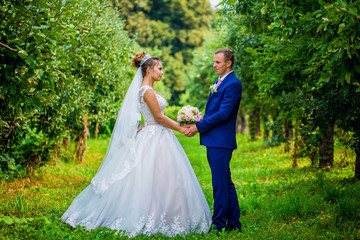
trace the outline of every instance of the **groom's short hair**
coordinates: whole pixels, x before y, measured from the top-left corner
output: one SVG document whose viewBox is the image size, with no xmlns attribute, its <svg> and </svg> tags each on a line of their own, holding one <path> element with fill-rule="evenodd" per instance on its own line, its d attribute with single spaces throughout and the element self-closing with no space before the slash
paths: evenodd
<svg viewBox="0 0 360 240">
<path fill-rule="evenodd" d="M 228 48 L 221 48 L 223 49 L 218 49 L 215 53 L 215 54 L 222 53 L 224 54 L 225 60 L 226 61 L 230 61 L 232 62 L 231 67 L 233 67 L 234 61 L 234 54 L 232 50 Z"/>
</svg>

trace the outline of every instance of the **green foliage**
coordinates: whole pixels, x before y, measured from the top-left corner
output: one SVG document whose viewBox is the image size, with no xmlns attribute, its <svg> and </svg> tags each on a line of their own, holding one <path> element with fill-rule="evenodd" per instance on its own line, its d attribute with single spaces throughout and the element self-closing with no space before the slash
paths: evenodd
<svg viewBox="0 0 360 240">
<path fill-rule="evenodd" d="M 49 161 L 54 154 L 60 150 L 60 142 L 71 133 L 78 137 L 79 133 L 91 122 L 103 123 L 114 117 L 125 90 L 130 82 L 125 79 L 129 78 L 129 60 L 134 44 L 123 29 L 124 24 L 108 7 L 103 1 L 60 1 L 50 2 L 43 0 L 35 1 L 3 1 L 0 7 L 1 15 L 0 40 L 1 44 L 0 59 L 0 106 L 2 110 L 0 114 L 0 132 L 1 170 L 14 170 L 14 166 L 18 164 L 29 166 L 35 166 Z"/>
<path fill-rule="evenodd" d="M 146 0 L 138 0 L 132 1 L 128 0 L 122 1 L 112 0 L 113 5 L 118 9 L 121 17 L 126 20 L 126 28 L 130 34 L 136 36 L 140 46 L 155 49 L 160 49 L 164 67 L 164 78 L 165 86 L 170 89 L 171 94 L 170 105 L 179 105 L 179 95 L 184 92 L 186 83 L 188 79 L 185 72 L 186 64 L 190 63 L 194 55 L 193 51 L 204 43 L 205 36 L 209 29 L 210 21 L 214 14 L 209 4 L 208 0 L 192 0 L 188 1 L 176 0 L 171 1 L 167 0 L 158 0 L 154 1 Z"/>
<path fill-rule="evenodd" d="M 177 114 L 181 107 L 179 106 L 167 106 L 164 110 L 164 115 L 170 118 L 175 121 L 177 121 Z"/>
<path fill-rule="evenodd" d="M 213 14 L 208 1 L 204 0 L 195 0 L 185 1 L 177 0 L 173 1 L 163 0 L 149 1 L 151 0 L 121 1 L 112 0 L 112 4 L 119 9 L 121 17 L 126 20 L 127 28 L 132 35 L 137 35 L 138 40 L 140 45 L 144 47 L 159 48 L 161 49 L 168 46 L 170 52 L 173 56 L 178 52 L 184 51 L 184 61 L 186 62 L 192 58 L 192 54 L 186 54 L 187 51 L 195 48 L 203 42 L 204 37 L 202 31 L 207 29 Z"/>
<path fill-rule="evenodd" d="M 221 46 L 221 42 L 217 36 L 218 33 L 214 30 L 206 34 L 206 38 L 202 47 L 198 48 L 194 51 L 194 57 L 191 63 L 187 66 L 186 71 L 188 81 L 187 81 L 185 93 L 180 96 L 180 104 L 185 105 L 190 105 L 198 107 L 201 112 L 205 112 L 206 102 L 210 92 L 210 85 L 214 83 L 217 79 L 217 76 L 212 66 L 214 53 Z"/>
<path fill-rule="evenodd" d="M 278 122 L 272 122 L 270 126 L 269 127 L 269 131 L 270 129 L 273 133 L 273 137 L 265 141 L 266 146 L 276 146 L 281 144 L 282 143 L 286 142 L 286 138 L 284 136 L 282 129 L 282 125 Z"/>
<path fill-rule="evenodd" d="M 227 18 L 226 24 L 228 29 L 226 42 L 236 51 L 236 57 L 240 62 L 237 73 L 244 84 L 244 92 L 243 103 L 250 112 L 254 106 L 261 105 L 261 109 L 274 120 L 282 124 L 289 121 L 305 122 L 310 125 L 309 129 L 320 134 L 320 140 L 324 141 L 324 123 L 335 122 L 342 125 L 343 130 L 355 132 L 353 149 L 359 148 L 359 129 L 354 121 L 359 121 L 359 95 L 360 89 L 358 65 L 360 60 L 359 51 L 360 42 L 359 17 L 359 1 L 295 1 L 272 1 L 268 0 L 256 1 L 240 0 L 242 1 L 222 1 L 225 6 L 223 13 Z"/>
</svg>

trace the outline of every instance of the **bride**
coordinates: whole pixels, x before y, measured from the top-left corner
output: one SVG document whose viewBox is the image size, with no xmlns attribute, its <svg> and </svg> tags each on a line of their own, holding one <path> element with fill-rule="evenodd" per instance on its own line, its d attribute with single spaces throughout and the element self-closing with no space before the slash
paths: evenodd
<svg viewBox="0 0 360 240">
<path fill-rule="evenodd" d="M 92 180 L 90 185 L 77 196 L 61 218 L 65 222 L 74 227 L 83 226 L 88 230 L 104 227 L 121 231 L 127 236 L 132 237 L 140 234 L 151 235 L 159 232 L 167 236 L 181 235 L 194 232 L 202 232 L 207 233 L 211 226 L 211 213 L 197 178 L 183 149 L 172 130 L 183 133 L 187 130 L 177 123 L 164 115 L 163 111 L 167 104 L 165 98 L 154 89 L 153 83 L 160 80 L 163 74 L 161 59 L 142 52 L 136 54 L 132 59 L 132 63 L 138 69 L 127 92 L 118 115 L 106 155 L 96 175 Z M 145 122 L 143 130 L 138 131 L 138 124 L 142 113 Z"/>
</svg>

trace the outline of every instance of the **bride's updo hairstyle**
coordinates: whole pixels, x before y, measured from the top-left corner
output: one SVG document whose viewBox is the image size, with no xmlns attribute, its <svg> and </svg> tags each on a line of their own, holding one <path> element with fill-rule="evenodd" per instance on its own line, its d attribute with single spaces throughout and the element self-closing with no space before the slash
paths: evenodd
<svg viewBox="0 0 360 240">
<path fill-rule="evenodd" d="M 141 60 L 145 57 L 146 53 L 144 52 L 139 52 L 134 56 L 133 56 L 132 60 L 131 60 L 134 67 L 138 68 L 141 67 L 143 78 L 146 74 L 146 72 L 148 68 L 154 68 L 158 62 L 161 62 L 160 58 L 156 56 L 151 57 L 147 60 L 141 65 Z"/>
</svg>

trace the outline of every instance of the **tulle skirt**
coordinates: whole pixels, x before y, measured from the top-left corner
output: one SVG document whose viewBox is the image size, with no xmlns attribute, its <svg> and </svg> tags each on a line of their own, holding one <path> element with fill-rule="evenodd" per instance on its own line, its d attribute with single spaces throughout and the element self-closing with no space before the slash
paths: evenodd
<svg viewBox="0 0 360 240">
<path fill-rule="evenodd" d="M 138 133 L 136 141 L 136 167 L 122 179 L 114 183 L 102 194 L 97 194 L 91 184 L 76 197 L 68 209 L 60 219 L 74 227 L 83 226 L 88 230 L 104 227 L 121 231 L 126 235 L 132 237 L 140 234 L 151 235 L 159 232 L 167 236 L 174 236 L 179 234 L 196 233 L 202 232 L 207 233 L 211 225 L 211 213 L 202 190 L 189 161 L 182 147 L 172 131 L 160 125 L 151 125 L 144 128 Z"/>
</svg>

